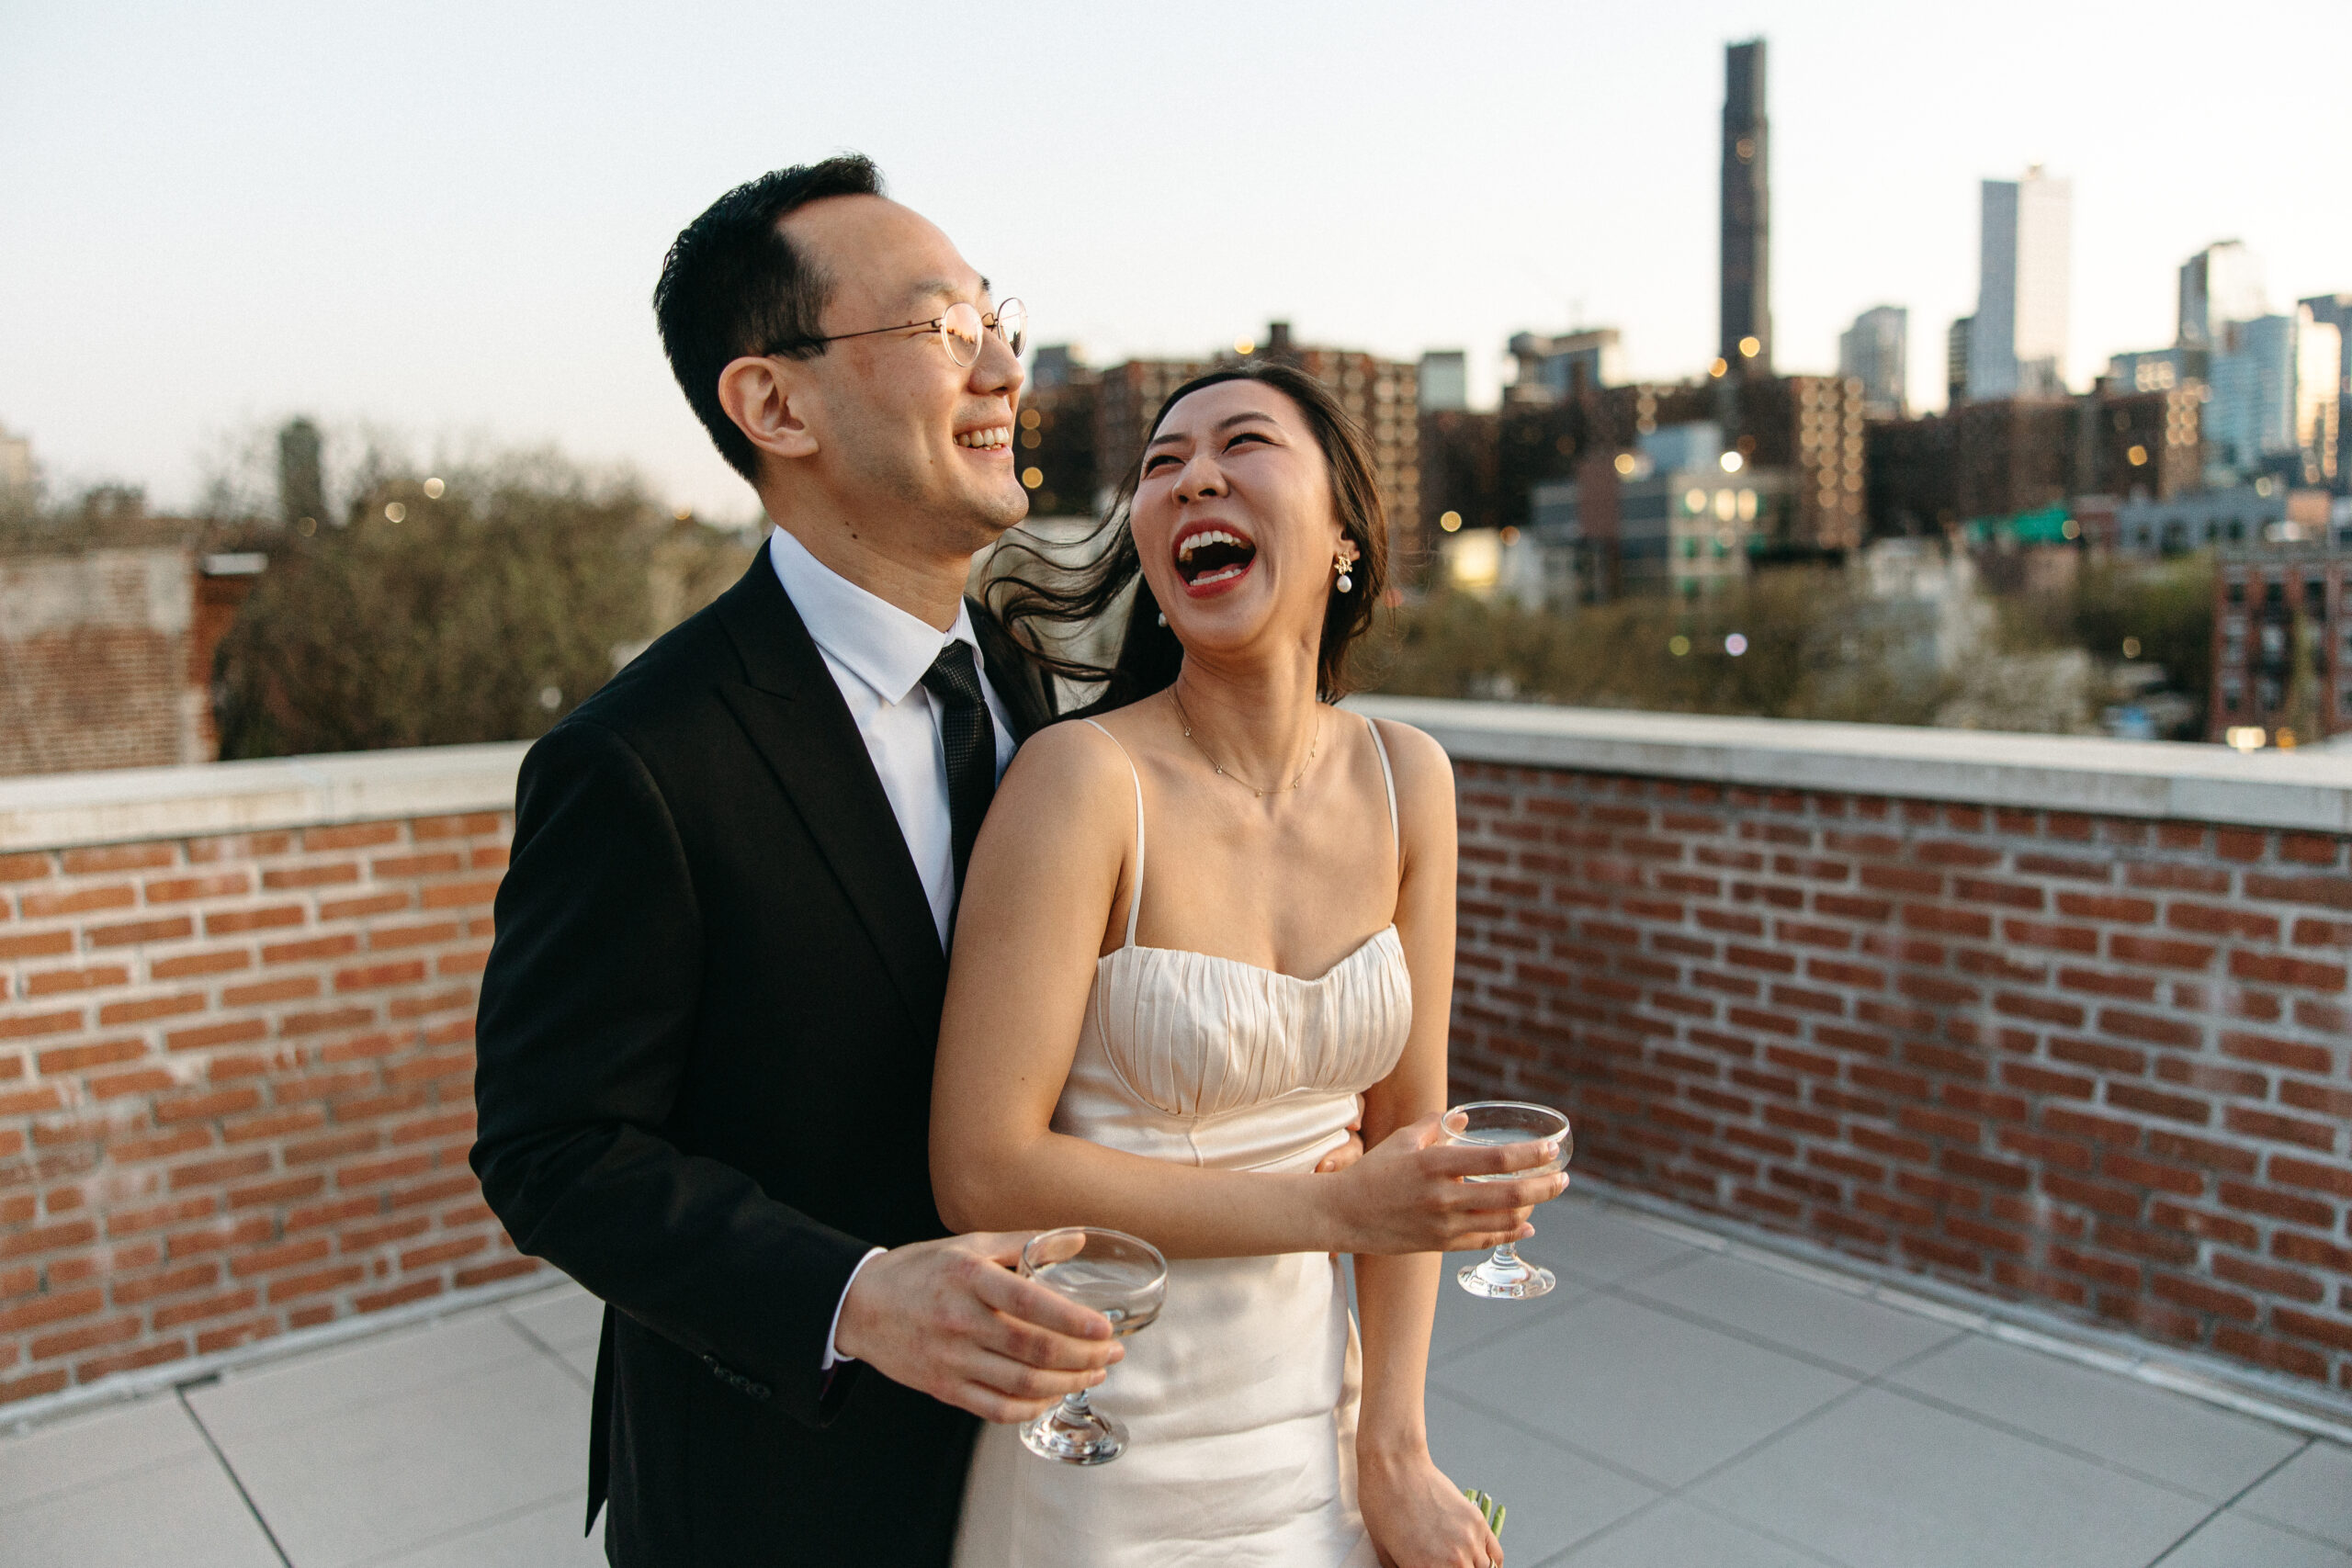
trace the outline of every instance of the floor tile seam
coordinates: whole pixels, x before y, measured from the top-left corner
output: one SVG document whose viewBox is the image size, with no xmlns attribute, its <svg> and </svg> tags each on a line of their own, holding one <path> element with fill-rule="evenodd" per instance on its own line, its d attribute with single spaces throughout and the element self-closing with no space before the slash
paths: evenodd
<svg viewBox="0 0 2352 1568">
<path fill-rule="evenodd" d="M 375 1396 L 350 1399 L 283 1420 L 275 1421 L 235 1433 L 229 1440 L 240 1442 L 281 1435 L 447 1388 L 511 1364 L 535 1362 L 539 1357 L 531 1346 L 518 1343 L 513 1349 L 486 1361 L 451 1369 Z M 239 1382 L 223 1382 L 195 1390 L 199 1396 L 212 1388 L 239 1386 Z M 273 1374 L 292 1369 L 298 1363 L 270 1369 Z"/>
<path fill-rule="evenodd" d="M 2177 1495 L 2201 1505 L 2213 1502 L 2212 1495 L 2200 1493 L 2183 1484 L 2101 1454 L 1954 1403 L 1925 1391 L 1893 1382 L 1883 1385 L 1885 1392 L 1939 1412 L 1973 1422 L 1987 1428 Z M 2305 1437 L 2303 1444 L 2316 1440 Z"/>
<path fill-rule="evenodd" d="M 342 1564 L 340 1568 L 373 1568 L 432 1547 L 450 1542 L 512 1521 L 574 1496 L 576 1488 L 567 1487 L 520 1504 L 510 1506 L 475 1520 L 402 1543 L 398 1547 Z"/>
<path fill-rule="evenodd" d="M 154 1457 L 144 1463 L 87 1478 L 79 1478 L 48 1491 L 0 1505 L 0 1523 L 11 1515 L 29 1512 L 107 1485 L 160 1472 L 191 1462 L 202 1463 L 212 1457 L 200 1439 L 187 1448 Z"/>
<path fill-rule="evenodd" d="M 2299 1450 L 2247 1487 L 2226 1506 L 2223 1511 L 2233 1511 L 2266 1526 L 2328 1547 L 2352 1556 L 2352 1540 L 2319 1534 L 2309 1528 L 2246 1506 L 2245 1499 L 2251 1492 L 2295 1460 L 2301 1458 L 2303 1450 Z M 2313 1439 L 2314 1444 L 2324 1439 Z"/>
<path fill-rule="evenodd" d="M 502 1314 L 508 1327 L 561 1369 L 566 1375 L 586 1391 L 594 1393 L 591 1380 L 582 1375 L 562 1352 L 514 1316 L 510 1311 Z"/>
<path fill-rule="evenodd" d="M 1577 1200 L 1684 1246 L 1810 1278 L 1815 1270 L 1852 1280 L 1847 1294 L 2011 1342 L 2025 1342 L 2064 1359 L 2130 1375 L 2137 1381 L 2303 1435 L 2352 1444 L 2352 1415 L 2341 1410 L 2342 1397 L 2325 1386 L 2278 1380 L 2218 1357 L 2198 1358 L 2124 1333 L 2076 1322 L 2055 1312 L 1991 1297 L 1964 1286 L 1854 1258 L 1804 1238 L 1767 1231 L 1728 1216 L 1703 1215 L 1724 1235 L 1677 1215 L 1690 1212 L 1669 1200 L 1605 1183 Z M 1978 1304 L 1965 1307 L 1940 1301 L 1936 1289 Z"/>
<path fill-rule="evenodd" d="M 228 1348 L 107 1377 L 51 1393 L 0 1404 L 0 1435 L 20 1436 L 55 1422 L 153 1397 L 169 1395 L 177 1388 L 242 1375 L 317 1354 L 358 1347 L 368 1341 L 459 1320 L 512 1300 L 574 1283 L 554 1271 L 490 1282 L 370 1313 L 354 1314 L 319 1325 L 272 1335 Z"/>
<path fill-rule="evenodd" d="M 1862 1368 L 1832 1360 L 1815 1352 L 1784 1344 L 1743 1326 L 1725 1322 L 1678 1304 L 1634 1292 L 1612 1290 L 1607 1292 L 1627 1303 L 1676 1318 L 1690 1325 L 1715 1332 L 1757 1348 L 1782 1355 L 1836 1375 L 1861 1381 L 1873 1375 Z M 1928 1350 L 1943 1348 L 1964 1331 L 1956 1330 Z"/>
<path fill-rule="evenodd" d="M 1873 1388 L 1883 1388 L 1894 1373 L 1935 1353 L 1937 1347 L 1930 1347 L 1905 1358 L 1878 1374 L 1860 1381 L 1824 1403 L 1796 1417 L 1672 1489 L 1674 1496 L 1705 1507 L 1691 1493 L 1693 1489 L 1727 1472 L 1791 1434 L 1812 1424 Z M 1735 1519 L 1747 1529 L 1764 1529 L 1736 1514 L 1720 1507 L 1709 1509 L 1721 1517 Z"/>
<path fill-rule="evenodd" d="M 1828 1568 L 1859 1568 L 1859 1566 L 1699 1500 L 1668 1494 L 1651 1498 L 1620 1517 L 1596 1529 L 1538 1562 L 1535 1568 L 1557 1568 L 1569 1562 L 1574 1554 L 1633 1524 L 1635 1520 L 1660 1508 L 1678 1503 L 1764 1539 Z"/>
<path fill-rule="evenodd" d="M 2234 1507 L 2255 1490 L 2307 1451 L 2315 1439 L 2306 1438 L 2302 1444 L 2242 1487 L 2229 1498 L 2219 1503 L 2147 1563 L 2143 1568 L 2155 1568 L 2218 1518 Z M 2305 1539 L 2317 1539 L 2299 1530 L 2290 1530 Z"/>
<path fill-rule="evenodd" d="M 1565 1315 L 1566 1311 L 1600 1293 L 1597 1288 L 1592 1288 L 1577 1296 L 1556 1303 L 1528 1316 L 1525 1321 L 1498 1327 L 1487 1332 L 1479 1338 L 1433 1356 L 1430 1364 L 1434 1366 L 1445 1364 L 1460 1357 L 1491 1346 L 1504 1339 L 1523 1333 Z"/>
<path fill-rule="evenodd" d="M 283 1568 L 294 1568 L 291 1560 L 268 1520 L 224 1451 L 215 1439 L 200 1416 L 189 1403 L 188 1395 L 184 1388 L 174 1391 L 176 1400 L 202 1438 Z"/>
<path fill-rule="evenodd" d="M 1598 1451 L 1534 1427 L 1514 1416 L 1450 1386 L 1440 1383 L 1435 1392 L 1479 1416 L 1504 1425 L 1521 1436 L 1562 1450 L 1655 1493 L 1665 1494 L 1672 1491 L 1668 1483 L 1641 1472 Z"/>
</svg>

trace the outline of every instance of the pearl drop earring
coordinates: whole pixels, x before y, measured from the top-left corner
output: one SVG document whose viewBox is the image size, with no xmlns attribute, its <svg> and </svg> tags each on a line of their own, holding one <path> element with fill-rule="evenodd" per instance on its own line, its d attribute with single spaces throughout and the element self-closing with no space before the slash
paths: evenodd
<svg viewBox="0 0 2352 1568">
<path fill-rule="evenodd" d="M 1158 612 L 1157 619 L 1158 626 L 1166 627 L 1169 623 L 1164 611 Z"/>
<path fill-rule="evenodd" d="M 1351 591 L 1353 583 L 1351 569 L 1352 563 L 1343 555 L 1337 558 L 1336 566 L 1339 574 L 1335 585 L 1338 592 L 1344 594 Z"/>
</svg>

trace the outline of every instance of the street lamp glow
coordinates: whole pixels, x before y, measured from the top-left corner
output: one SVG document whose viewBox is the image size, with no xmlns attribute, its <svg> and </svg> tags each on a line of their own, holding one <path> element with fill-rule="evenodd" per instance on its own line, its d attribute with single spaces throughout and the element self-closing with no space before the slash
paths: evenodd
<svg viewBox="0 0 2352 1568">
<path fill-rule="evenodd" d="M 1720 466 L 1725 473 L 1736 473 L 1743 468 L 1745 459 L 1739 452 L 1734 450 L 1724 452 L 1720 458 Z"/>
</svg>

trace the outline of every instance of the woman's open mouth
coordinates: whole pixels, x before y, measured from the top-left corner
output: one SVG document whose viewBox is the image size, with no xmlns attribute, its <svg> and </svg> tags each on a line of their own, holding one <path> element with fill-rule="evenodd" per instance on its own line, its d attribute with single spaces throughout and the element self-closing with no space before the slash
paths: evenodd
<svg viewBox="0 0 2352 1568">
<path fill-rule="evenodd" d="M 1174 552 L 1176 569 L 1193 594 L 1215 592 L 1238 581 L 1250 570 L 1258 550 L 1252 542 L 1233 531 L 1217 525 L 1205 525 L 1188 532 L 1177 541 Z"/>
</svg>

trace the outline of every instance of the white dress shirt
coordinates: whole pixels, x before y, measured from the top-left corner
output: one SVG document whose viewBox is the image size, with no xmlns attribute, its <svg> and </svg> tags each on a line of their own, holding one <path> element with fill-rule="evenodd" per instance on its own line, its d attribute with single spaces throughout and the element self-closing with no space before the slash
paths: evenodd
<svg viewBox="0 0 2352 1568">
<path fill-rule="evenodd" d="M 771 532 L 768 554 L 777 576 L 828 667 L 862 737 L 926 893 L 944 950 L 947 943 L 956 897 L 946 762 L 937 705 L 922 681 L 944 647 L 957 640 L 971 646 L 995 733 L 997 775 L 1001 778 L 1016 745 L 1005 707 L 991 683 L 965 605 L 959 602 L 956 623 L 944 633 L 831 571 L 789 532 L 778 526 Z M 842 1358 L 832 1342 L 841 1315 L 838 1303 L 823 1363 L 829 1369 Z M 885 1249 L 871 1249 L 843 1288 L 842 1301 L 866 1262 Z"/>
</svg>

